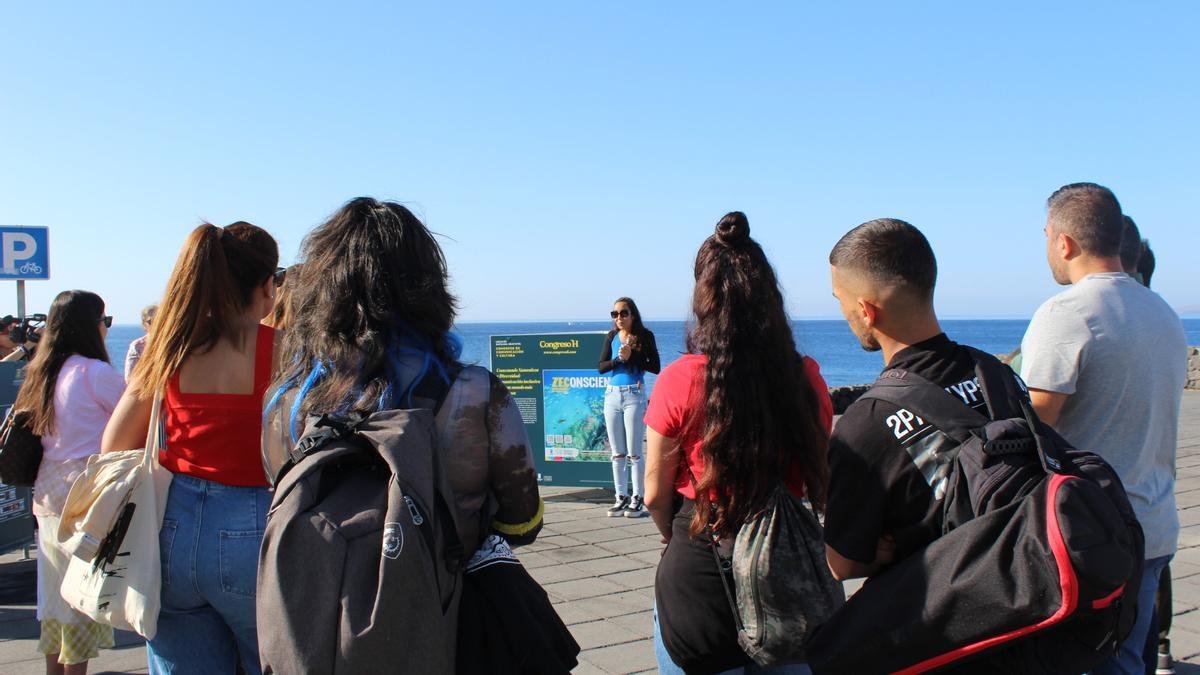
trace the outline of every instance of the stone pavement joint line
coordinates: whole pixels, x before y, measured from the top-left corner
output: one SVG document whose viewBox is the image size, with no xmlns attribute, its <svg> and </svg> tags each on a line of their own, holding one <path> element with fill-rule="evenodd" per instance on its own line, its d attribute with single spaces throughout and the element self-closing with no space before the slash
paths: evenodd
<svg viewBox="0 0 1200 675">
<path fill-rule="evenodd" d="M 533 577 L 542 584 L 583 649 L 577 675 L 655 672 L 651 617 L 654 575 L 661 548 L 658 534 L 649 519 L 608 518 L 604 513 L 612 494 L 597 489 L 543 488 L 546 504 L 546 524 L 536 544 L 516 550 Z M 1185 392 L 1179 437 L 1177 494 L 1181 525 L 1179 550 L 1172 565 L 1174 596 L 1174 615 L 1171 637 L 1178 673 L 1200 675 L 1200 409 L 1200 392 Z M 13 675 L 44 673 L 43 659 L 35 651 L 38 632 L 31 589 L 14 589 L 11 580 L 29 579 L 33 564 L 18 553 L 0 557 L 0 672 Z M 134 635 L 119 633 L 117 649 L 105 651 L 91 663 L 90 672 L 146 672 L 145 649 Z"/>
</svg>

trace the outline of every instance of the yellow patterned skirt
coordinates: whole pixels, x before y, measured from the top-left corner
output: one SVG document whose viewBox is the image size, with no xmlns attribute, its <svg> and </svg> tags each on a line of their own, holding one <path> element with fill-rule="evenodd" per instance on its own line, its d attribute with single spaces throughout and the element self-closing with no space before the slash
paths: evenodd
<svg viewBox="0 0 1200 675">
<path fill-rule="evenodd" d="M 42 654 L 58 654 L 58 663 L 65 665 L 82 663 L 98 656 L 100 648 L 112 648 L 114 643 L 114 635 L 112 627 L 91 621 L 65 624 L 53 619 L 42 621 L 38 650 Z"/>
<path fill-rule="evenodd" d="M 42 627 L 37 650 L 45 655 L 58 654 L 58 663 L 65 665 L 81 663 L 98 656 L 100 648 L 112 648 L 114 635 L 112 627 L 97 623 L 73 609 L 63 600 L 60 590 L 70 556 L 59 547 L 55 540 L 60 518 L 48 515 L 38 515 L 38 618 Z"/>
</svg>

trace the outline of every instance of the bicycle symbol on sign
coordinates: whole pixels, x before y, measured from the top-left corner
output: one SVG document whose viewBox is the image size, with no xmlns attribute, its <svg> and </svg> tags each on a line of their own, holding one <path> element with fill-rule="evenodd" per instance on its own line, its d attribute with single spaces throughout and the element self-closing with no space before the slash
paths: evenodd
<svg viewBox="0 0 1200 675">
<path fill-rule="evenodd" d="M 39 274 L 43 271 L 40 265 L 33 261 L 23 264 L 19 269 L 19 274 Z"/>
</svg>

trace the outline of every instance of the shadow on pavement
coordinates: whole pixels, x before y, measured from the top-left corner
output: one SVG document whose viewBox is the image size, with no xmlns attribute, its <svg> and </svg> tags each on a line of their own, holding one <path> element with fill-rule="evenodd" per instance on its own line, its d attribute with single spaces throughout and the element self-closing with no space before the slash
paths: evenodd
<svg viewBox="0 0 1200 675">
<path fill-rule="evenodd" d="M 116 650 L 142 648 L 146 643 L 142 637 L 133 632 L 117 630 L 114 636 L 114 646 L 112 649 Z"/>
<path fill-rule="evenodd" d="M 613 495 L 611 490 L 600 488 L 579 488 L 575 489 L 562 489 L 562 492 L 557 492 L 542 495 L 545 502 L 578 502 L 582 501 L 598 503 L 606 503 L 612 501 Z"/>
<path fill-rule="evenodd" d="M 35 606 L 37 599 L 37 568 L 35 559 L 30 559 L 0 564 L 0 605 L 24 605 Z"/>
</svg>

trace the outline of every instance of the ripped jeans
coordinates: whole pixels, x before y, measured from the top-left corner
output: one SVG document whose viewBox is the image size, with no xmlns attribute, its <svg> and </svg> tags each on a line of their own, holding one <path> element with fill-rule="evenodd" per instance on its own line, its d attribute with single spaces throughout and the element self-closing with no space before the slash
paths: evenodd
<svg viewBox="0 0 1200 675">
<path fill-rule="evenodd" d="M 644 496 L 644 468 L 645 464 L 643 451 L 644 421 L 646 406 L 644 385 L 609 385 L 606 390 L 604 402 L 604 416 L 612 454 L 614 487 L 618 496 Z M 632 492 L 629 491 L 627 468 L 632 470 Z"/>
</svg>

